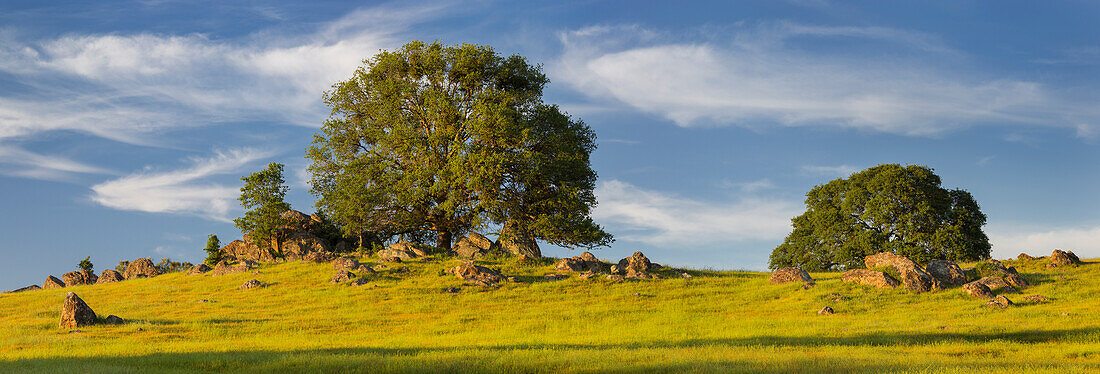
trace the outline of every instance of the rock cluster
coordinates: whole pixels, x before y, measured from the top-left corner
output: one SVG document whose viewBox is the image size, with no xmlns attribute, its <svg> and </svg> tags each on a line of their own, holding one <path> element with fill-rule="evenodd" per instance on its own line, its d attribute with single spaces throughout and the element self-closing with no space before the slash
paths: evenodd
<svg viewBox="0 0 1100 374">
<path fill-rule="evenodd" d="M 899 275 L 901 279 L 899 279 L 906 289 L 913 292 L 926 292 L 943 288 L 942 283 L 911 260 L 905 257 L 889 252 L 883 252 L 878 254 L 869 256 L 864 259 L 865 265 L 868 269 L 884 267 L 889 267 L 894 269 Z"/>
<path fill-rule="evenodd" d="M 635 251 L 632 256 L 620 260 L 617 265 L 617 268 L 613 268 L 612 273 L 622 275 L 626 278 L 645 279 L 659 279 L 660 277 L 655 274 L 650 274 L 650 271 L 657 270 L 658 266 L 654 264 L 640 251 Z"/>
<path fill-rule="evenodd" d="M 465 258 L 478 258 L 495 251 L 499 246 L 483 235 L 472 232 L 465 237 L 458 240 L 453 247 L 453 250 L 458 257 Z"/>
<path fill-rule="evenodd" d="M 272 262 L 278 260 L 277 253 L 273 248 L 278 248 L 284 258 L 291 260 L 305 259 L 310 253 L 321 252 L 330 253 L 337 247 L 344 249 L 350 249 L 352 244 L 345 242 L 332 243 L 323 238 L 324 219 L 318 215 L 310 215 L 294 210 L 289 210 L 282 213 L 281 218 L 288 223 L 278 229 L 282 236 L 282 240 L 274 241 L 263 248 L 256 245 L 247 233 L 242 240 L 235 240 L 220 249 L 224 255 L 238 259 L 259 262 Z"/>
<path fill-rule="evenodd" d="M 400 261 L 393 261 L 394 259 L 401 260 L 409 260 L 417 258 L 429 256 L 429 252 L 421 248 L 416 244 L 405 241 L 401 241 L 391 245 L 386 249 L 377 252 L 378 257 L 386 261 L 398 262 Z"/>
<path fill-rule="evenodd" d="M 452 268 L 447 269 L 446 273 L 451 274 L 466 281 L 466 282 L 485 287 L 496 287 L 496 284 L 502 281 L 503 277 L 497 272 L 485 267 L 475 265 L 469 262 L 464 262 Z"/>
<path fill-rule="evenodd" d="M 807 273 L 799 268 L 791 267 L 778 269 L 771 273 L 769 277 L 769 282 L 775 284 L 783 284 L 793 282 L 802 282 L 804 286 L 811 287 L 815 285 L 814 279 Z"/>
<path fill-rule="evenodd" d="M 1050 257 L 1050 263 L 1047 267 L 1069 266 L 1076 265 L 1081 263 L 1080 259 L 1071 251 L 1064 251 L 1055 249 Z"/>
<path fill-rule="evenodd" d="M 592 254 L 586 251 L 579 256 L 575 256 L 570 258 L 561 258 L 555 265 L 555 269 L 559 271 L 570 272 L 585 272 L 600 273 L 604 271 L 604 264 L 600 261 Z"/>
</svg>

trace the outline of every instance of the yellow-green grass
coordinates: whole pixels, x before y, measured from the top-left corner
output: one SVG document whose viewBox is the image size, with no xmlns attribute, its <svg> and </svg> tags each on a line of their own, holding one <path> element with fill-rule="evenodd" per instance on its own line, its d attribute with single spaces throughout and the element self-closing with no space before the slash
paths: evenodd
<svg viewBox="0 0 1100 374">
<path fill-rule="evenodd" d="M 734 271 L 688 271 L 695 277 L 680 280 L 671 269 L 662 272 L 669 279 L 613 283 L 603 279 L 546 281 L 540 276 L 554 271 L 551 260 L 525 265 L 508 258 L 479 261 L 519 280 L 491 290 L 468 285 L 441 270 L 458 263 L 452 258 L 423 263 L 388 264 L 391 269 L 407 266 L 410 273 L 380 272 L 369 277 L 374 288 L 330 283 L 331 264 L 288 263 L 263 265 L 259 274 L 245 273 L 217 277 L 174 274 L 110 284 L 0 295 L 0 372 L 183 372 L 206 371 L 261 372 L 825 372 L 1100 372 L 1100 266 L 1090 263 L 1076 267 L 1045 269 L 1045 260 L 1005 263 L 1016 266 L 1032 286 L 1007 296 L 1019 305 L 1006 309 L 992 308 L 956 289 L 920 294 L 841 283 L 840 273 L 816 273 L 817 286 L 805 291 L 799 284 L 771 285 L 766 273 Z M 77 292 L 101 317 L 113 313 L 128 321 L 122 325 L 94 325 L 72 332 L 58 328 L 59 307 L 67 291 Z M 239 284 L 253 278 L 272 284 L 265 288 L 238 291 Z M 1023 295 L 1047 295 L 1049 303 L 1027 304 Z M 817 315 L 823 306 L 832 306 L 836 315 Z M 446 287 L 462 287 L 460 293 L 442 293 Z"/>
</svg>

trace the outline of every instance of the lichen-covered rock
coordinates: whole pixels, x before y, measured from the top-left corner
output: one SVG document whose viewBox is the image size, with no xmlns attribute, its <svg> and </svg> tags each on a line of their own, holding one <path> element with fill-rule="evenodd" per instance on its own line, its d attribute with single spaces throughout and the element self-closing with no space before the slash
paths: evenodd
<svg viewBox="0 0 1100 374">
<path fill-rule="evenodd" d="M 66 296 L 61 308 L 60 315 L 59 329 L 68 329 L 77 328 L 83 326 L 93 325 L 96 321 L 97 317 L 94 311 L 78 296 L 74 292 L 69 292 Z"/>
<path fill-rule="evenodd" d="M 40 286 L 36 285 L 29 285 L 31 286 L 24 287 L 6 292 L 9 293 L 16 293 L 30 291 L 35 291 L 43 289 Z"/>
<path fill-rule="evenodd" d="M 591 272 L 583 272 L 585 273 L 578 274 L 578 278 L 584 280 L 589 280 L 597 277 L 601 274 L 597 273 Z"/>
<path fill-rule="evenodd" d="M 622 275 L 627 278 L 648 279 L 660 278 L 654 274 L 648 272 L 658 268 L 641 252 L 637 250 L 632 256 L 622 259 L 618 262 L 617 267 L 612 268 L 619 271 L 612 273 Z"/>
<path fill-rule="evenodd" d="M 1055 249 L 1050 257 L 1050 264 L 1056 266 L 1067 266 L 1076 265 L 1080 263 L 1079 258 L 1072 252 L 1068 252 Z"/>
<path fill-rule="evenodd" d="M 986 285 L 990 290 L 994 291 L 999 290 L 1003 290 L 1006 292 L 1015 293 L 1016 289 L 999 277 L 983 277 L 975 281 L 976 282 Z"/>
<path fill-rule="evenodd" d="M 995 296 L 987 285 L 977 281 L 967 283 L 962 286 L 963 291 L 972 296 L 978 298 L 989 299 Z"/>
<path fill-rule="evenodd" d="M 769 282 L 776 284 L 783 284 L 793 282 L 801 282 L 806 285 L 811 286 L 815 285 L 815 282 L 809 274 L 799 268 L 791 267 L 776 269 L 769 277 Z"/>
<path fill-rule="evenodd" d="M 266 287 L 268 285 L 255 279 L 250 279 L 252 280 L 247 281 L 238 288 L 240 290 L 245 290 L 249 289 Z"/>
<path fill-rule="evenodd" d="M 1006 297 L 1002 295 L 999 295 L 989 300 L 986 305 L 991 306 L 1002 308 L 1006 308 L 1010 306 L 1014 305 L 1014 303 Z"/>
<path fill-rule="evenodd" d="M 122 274 L 112 269 L 106 269 L 101 272 L 98 278 L 96 284 L 100 284 L 118 282 L 125 280 Z"/>
<path fill-rule="evenodd" d="M 218 262 L 210 273 L 213 276 L 219 276 L 228 274 L 241 273 L 251 270 L 256 263 L 248 260 L 241 260 L 234 264 L 227 260 L 223 260 Z"/>
<path fill-rule="evenodd" d="M 82 270 L 80 271 L 75 271 L 63 274 L 62 279 L 66 286 L 69 287 L 84 285 L 93 285 L 99 279 L 91 272 Z"/>
<path fill-rule="evenodd" d="M 458 240 L 453 247 L 453 250 L 457 256 L 464 258 L 477 258 L 485 255 L 491 253 L 494 247 L 494 243 L 489 239 L 483 235 L 471 232 L 465 237 Z"/>
<path fill-rule="evenodd" d="M 368 266 L 364 264 L 360 264 L 354 269 L 354 272 L 360 275 L 369 274 L 374 274 L 375 270 Z"/>
<path fill-rule="evenodd" d="M 334 248 L 326 241 L 315 235 L 309 232 L 295 232 L 287 237 L 285 241 L 281 244 L 281 249 L 284 256 L 290 259 L 295 259 L 304 257 L 309 253 L 332 253 Z"/>
<path fill-rule="evenodd" d="M 606 275 L 606 280 L 616 283 L 621 283 L 625 281 L 625 277 L 623 275 L 615 274 L 610 274 Z"/>
<path fill-rule="evenodd" d="M 899 281 L 880 271 L 864 269 L 853 269 L 847 271 L 842 274 L 842 281 L 848 283 L 855 283 L 880 288 L 894 288 L 901 284 Z"/>
<path fill-rule="evenodd" d="M 536 240 L 529 232 L 519 228 L 519 226 L 512 222 L 506 222 L 501 231 L 502 234 L 499 240 L 500 245 L 502 249 L 516 256 L 524 256 L 530 258 L 541 258 L 542 255 Z"/>
<path fill-rule="evenodd" d="M 899 279 L 906 289 L 913 292 L 926 292 L 943 288 L 941 283 L 934 277 L 908 258 L 889 252 L 888 251 L 865 257 L 865 266 L 869 269 L 880 267 L 892 267 L 897 271 L 901 279 Z"/>
<path fill-rule="evenodd" d="M 464 262 L 452 268 L 447 269 L 446 272 L 464 280 L 470 283 L 486 287 L 495 287 L 497 283 L 501 282 L 503 278 L 500 274 L 490 269 L 467 262 Z"/>
<path fill-rule="evenodd" d="M 249 237 L 249 235 L 245 235 L 245 240 L 235 240 L 226 245 L 221 248 L 221 253 L 225 256 L 232 257 L 238 259 L 246 259 L 259 262 L 270 262 L 275 260 L 274 250 L 257 247 Z"/>
<path fill-rule="evenodd" d="M 358 260 L 348 257 L 340 257 L 333 260 L 332 265 L 334 271 L 338 271 L 345 270 L 349 271 L 353 270 L 357 268 L 361 265 Z"/>
<path fill-rule="evenodd" d="M 828 306 L 826 306 L 816 313 L 822 315 L 830 315 L 835 313 L 833 309 Z"/>
<path fill-rule="evenodd" d="M 207 273 L 212 269 L 210 267 L 202 263 L 191 267 L 186 274 L 189 275 L 201 275 Z"/>
<path fill-rule="evenodd" d="M 1029 295 L 1024 298 L 1025 302 L 1036 303 L 1045 303 L 1050 301 L 1050 299 L 1046 297 L 1041 295 L 1036 294 L 1034 295 Z"/>
<path fill-rule="evenodd" d="M 554 266 L 557 271 L 571 272 L 593 272 L 597 273 L 602 272 L 605 265 L 589 252 L 584 252 L 582 255 L 569 258 L 561 258 Z"/>
<path fill-rule="evenodd" d="M 123 319 L 117 316 L 113 315 L 109 315 L 104 319 L 104 323 L 109 324 L 117 325 L 125 323 Z"/>
<path fill-rule="evenodd" d="M 61 280 L 51 275 L 44 281 L 42 288 L 46 289 L 65 288 L 65 283 Z"/>
<path fill-rule="evenodd" d="M 1029 283 L 1022 277 L 1016 273 L 1009 273 L 1003 276 L 1003 280 L 1014 288 L 1019 289 L 1029 286 Z"/>
<path fill-rule="evenodd" d="M 954 262 L 946 260 L 931 260 L 926 267 L 927 271 L 936 279 L 943 284 L 951 286 L 961 285 L 967 283 L 967 277 L 960 267 Z"/>
<path fill-rule="evenodd" d="M 363 286 L 368 284 L 369 282 L 367 279 L 363 278 L 357 278 L 353 280 L 349 283 L 353 286 Z"/>
<path fill-rule="evenodd" d="M 143 277 L 154 277 L 160 274 L 159 272 L 153 263 L 150 258 L 139 258 L 129 263 L 128 267 L 123 275 L 127 280 Z"/>
<path fill-rule="evenodd" d="M 323 263 L 335 260 L 332 252 L 308 252 L 301 257 L 301 262 Z"/>
<path fill-rule="evenodd" d="M 387 261 L 395 258 L 401 260 L 409 260 L 428 255 L 429 254 L 414 244 L 409 242 L 402 241 L 391 245 L 386 249 L 378 251 L 377 256 L 382 259 Z"/>
<path fill-rule="evenodd" d="M 335 273 L 329 283 L 341 283 L 346 282 L 350 280 L 356 276 L 346 270 L 340 270 Z"/>
</svg>

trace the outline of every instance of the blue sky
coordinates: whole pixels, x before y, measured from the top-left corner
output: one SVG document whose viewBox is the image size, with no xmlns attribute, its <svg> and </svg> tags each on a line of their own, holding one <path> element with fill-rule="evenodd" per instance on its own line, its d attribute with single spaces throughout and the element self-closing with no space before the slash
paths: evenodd
<svg viewBox="0 0 1100 374">
<path fill-rule="evenodd" d="M 0 288 L 17 288 L 69 271 L 88 254 L 99 271 L 127 258 L 148 257 L 199 261 L 207 233 L 227 241 L 241 237 L 229 220 L 241 212 L 236 200 L 240 177 L 271 161 L 286 163 L 293 207 L 310 213 L 314 209 L 306 185 L 304 148 L 327 114 L 320 93 L 378 51 L 415 39 L 489 44 L 502 54 L 518 53 L 543 66 L 552 82 L 544 97 L 590 125 L 600 138 L 592 163 L 600 176 L 596 216 L 619 240 L 596 256 L 615 260 L 641 249 L 656 262 L 702 268 L 764 269 L 768 254 L 790 229 L 789 219 L 802 211 L 803 194 L 816 185 L 878 163 L 924 164 L 933 167 L 947 185 L 972 191 L 987 215 L 995 258 L 1067 248 L 1085 257 L 1100 257 L 1100 172 L 1100 104 L 1100 5 L 1094 2 L 836 2 L 823 0 L 691 3 L 631 1 L 417 3 L 190 1 L 16 1 L 0 3 L 0 222 L 0 252 L 4 259 Z M 564 249 L 549 248 L 547 255 L 573 255 Z"/>
</svg>

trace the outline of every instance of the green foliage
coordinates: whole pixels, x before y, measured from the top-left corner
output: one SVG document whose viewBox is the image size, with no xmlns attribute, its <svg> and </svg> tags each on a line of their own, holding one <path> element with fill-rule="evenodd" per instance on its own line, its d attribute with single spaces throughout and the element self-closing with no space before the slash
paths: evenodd
<svg viewBox="0 0 1100 374">
<path fill-rule="evenodd" d="M 90 260 L 90 256 L 87 256 L 86 258 L 79 262 L 78 267 L 80 270 L 85 271 L 89 273 L 93 273 L 94 266 Z"/>
<path fill-rule="evenodd" d="M 130 261 L 126 260 L 122 260 L 124 261 L 121 261 L 116 265 L 115 270 L 120 273 L 125 273 L 126 270 L 130 262 Z"/>
<path fill-rule="evenodd" d="M 891 266 L 881 266 L 870 269 L 871 270 L 882 272 L 888 276 L 896 280 L 902 280 L 901 276 L 897 269 Z"/>
<path fill-rule="evenodd" d="M 188 262 L 179 262 L 173 261 L 169 258 L 162 258 L 155 266 L 160 274 L 164 274 L 184 271 L 189 269 L 194 265 Z"/>
<path fill-rule="evenodd" d="M 596 201 L 592 192 L 596 177 L 589 165 L 589 155 L 595 147 L 595 136 L 585 123 L 571 119 L 555 106 L 542 103 L 542 92 L 547 80 L 540 67 L 528 64 L 522 56 L 501 57 L 489 47 L 467 44 L 451 46 L 416 41 L 397 50 L 378 53 L 347 80 L 338 83 L 323 96 L 332 113 L 306 152 L 311 161 L 311 193 L 318 197 L 317 207 L 338 223 L 346 236 L 360 238 L 359 247 L 365 247 L 364 234 L 387 237 L 433 231 L 436 246 L 448 251 L 452 239 L 476 227 L 513 222 L 529 234 L 559 245 L 600 246 L 613 239 L 588 217 Z"/>
<path fill-rule="evenodd" d="M 216 235 L 212 234 L 208 236 L 208 240 L 206 246 L 203 250 L 208 254 L 204 261 L 207 265 L 211 266 L 215 265 L 222 260 L 223 254 L 221 249 L 221 245 L 220 241 Z"/>
<path fill-rule="evenodd" d="M 987 219 L 971 195 L 962 189 L 948 190 L 940 186 L 940 179 L 928 166 L 884 164 L 814 187 L 807 195 L 805 213 L 792 219 L 793 231 L 771 254 L 770 268 L 794 266 L 810 271 L 859 268 L 866 256 L 884 251 L 897 253 L 922 264 L 932 259 L 945 259 L 959 262 L 989 258 L 991 245 L 981 228 Z"/>
<path fill-rule="evenodd" d="M 279 247 L 284 234 L 282 228 L 288 224 L 287 220 L 282 218 L 282 214 L 290 209 L 290 205 L 283 200 L 288 190 L 283 177 L 284 165 L 277 163 L 270 163 L 266 168 L 242 178 L 244 185 L 241 189 L 239 200 L 245 211 L 244 215 L 234 220 L 235 225 L 243 233 L 248 235 L 255 245 L 261 248 L 270 249 L 273 240 L 276 244 L 276 251 L 282 250 Z"/>
</svg>

